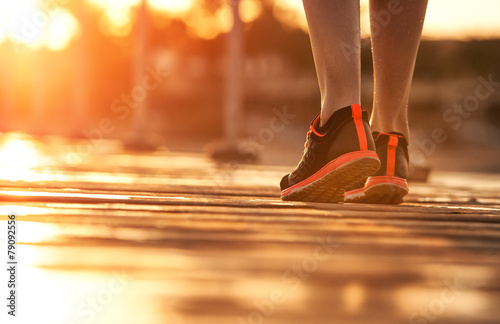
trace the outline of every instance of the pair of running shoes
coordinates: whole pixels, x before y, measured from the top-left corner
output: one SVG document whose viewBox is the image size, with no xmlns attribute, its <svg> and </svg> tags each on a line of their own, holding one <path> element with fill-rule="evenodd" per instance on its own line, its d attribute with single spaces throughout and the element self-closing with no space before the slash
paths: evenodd
<svg viewBox="0 0 500 324">
<path fill-rule="evenodd" d="M 303 156 L 295 170 L 289 174 L 285 175 L 281 181 L 281 199 L 287 201 L 300 201 L 330 203 L 346 202 L 351 203 L 371 203 L 394 204 L 401 203 L 408 192 L 407 178 L 409 165 L 408 144 L 404 136 L 396 132 L 385 133 L 371 132 L 368 114 L 360 105 L 351 105 L 335 112 L 323 126 L 319 126 L 320 119 L 319 115 L 314 119 L 308 132 Z"/>
</svg>

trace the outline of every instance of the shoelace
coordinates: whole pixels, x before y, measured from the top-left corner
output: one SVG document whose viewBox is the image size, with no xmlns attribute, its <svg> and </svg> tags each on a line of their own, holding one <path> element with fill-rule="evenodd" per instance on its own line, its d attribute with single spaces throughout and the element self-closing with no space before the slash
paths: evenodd
<svg viewBox="0 0 500 324">
<path fill-rule="evenodd" d="M 304 145 L 304 149 L 307 149 L 309 141 L 310 136 L 312 132 L 312 126 L 310 126 L 310 130 L 307 132 L 306 136 L 306 140 Z M 304 152 L 305 154 L 305 151 Z"/>
<path fill-rule="evenodd" d="M 312 127 L 311 125 L 310 129 L 306 135 L 306 140 L 304 146 L 304 151 L 303 156 L 299 164 L 299 165 L 294 172 L 296 177 L 301 178 L 302 178 L 307 169 L 309 169 L 309 165 L 312 163 L 311 150 L 308 150 L 310 138 L 310 136 L 312 132 Z"/>
</svg>

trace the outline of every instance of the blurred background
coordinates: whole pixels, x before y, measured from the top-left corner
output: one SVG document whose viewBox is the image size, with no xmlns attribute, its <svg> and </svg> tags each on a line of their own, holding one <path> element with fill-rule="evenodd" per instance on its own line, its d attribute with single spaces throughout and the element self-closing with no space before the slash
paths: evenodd
<svg viewBox="0 0 500 324">
<path fill-rule="evenodd" d="M 297 162 L 310 120 L 319 112 L 320 98 L 301 0 L 240 0 L 236 21 L 229 0 L 25 0 L 21 1 L 3 1 L 0 5 L 0 132 L 55 142 L 62 138 L 83 140 L 91 144 L 77 152 L 80 158 L 113 142 L 113 147 L 199 151 L 220 138 L 240 138 L 250 150 L 258 154 L 261 163 L 292 164 Z M 441 0 L 430 2 L 410 100 L 411 148 L 413 163 L 430 164 L 434 169 L 494 172 L 500 172 L 500 85 L 494 82 L 500 81 L 500 26 L 498 1 Z M 362 103 L 368 110 L 371 106 L 373 85 L 369 36 L 368 3 L 363 0 L 361 5 L 363 88 Z M 285 127 L 269 131 L 271 121 L 281 115 L 293 116 L 286 120 Z M 69 164 L 75 156 L 74 151 L 64 158 Z M 232 28 L 240 20 L 240 28 Z"/>
</svg>

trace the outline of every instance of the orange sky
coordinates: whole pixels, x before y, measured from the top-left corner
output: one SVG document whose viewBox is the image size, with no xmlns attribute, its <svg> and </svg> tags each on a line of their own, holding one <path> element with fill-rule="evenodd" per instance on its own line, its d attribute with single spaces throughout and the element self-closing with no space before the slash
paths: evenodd
<svg viewBox="0 0 500 324">
<path fill-rule="evenodd" d="M 45 47 L 52 50 L 62 50 L 78 35 L 79 23 L 66 9 L 58 8 L 48 13 L 37 7 L 36 0 L 24 0 L 20 1 L 0 1 L 0 42 L 7 40 L 25 44 L 33 48 Z M 424 37 L 430 39 L 464 39 L 500 37 L 500 20 L 498 16 L 500 9 L 500 1 L 494 0 L 434 0 L 429 2 L 428 12 L 424 28 Z M 215 14 L 203 12 L 197 4 L 197 0 L 148 0 L 149 7 L 163 15 L 182 17 L 195 35 L 209 39 L 229 30 L 231 26 L 231 14 L 228 6 L 223 6 Z M 141 0 L 87 0 L 87 2 L 103 11 L 100 23 L 101 29 L 104 33 L 117 36 L 127 35 L 130 31 L 133 10 Z M 274 0 L 274 14 L 284 23 L 293 27 L 307 29 L 301 0 Z M 263 10 L 258 0 L 241 0 L 243 20 L 248 22 L 257 18 Z M 362 10 L 363 14 L 361 24 L 364 37 L 369 34 L 368 10 Z M 366 9 L 368 0 L 361 0 L 362 8 Z"/>
</svg>

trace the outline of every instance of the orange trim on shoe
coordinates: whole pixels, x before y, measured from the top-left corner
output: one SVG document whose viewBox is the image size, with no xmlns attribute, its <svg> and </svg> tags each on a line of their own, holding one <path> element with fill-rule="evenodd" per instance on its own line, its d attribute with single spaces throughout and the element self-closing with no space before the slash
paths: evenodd
<svg viewBox="0 0 500 324">
<path fill-rule="evenodd" d="M 386 133 L 380 132 L 382 133 L 377 133 L 377 140 L 380 135 L 385 135 L 390 137 L 393 136 L 399 138 L 403 138 L 404 140 L 404 136 L 399 135 L 391 133 Z"/>
<path fill-rule="evenodd" d="M 390 135 L 389 140 L 387 146 L 387 173 L 386 171 L 387 176 L 392 177 L 394 176 L 395 172 L 396 149 L 396 148 L 398 144 L 398 137 L 394 135 Z"/>
<path fill-rule="evenodd" d="M 406 180 L 402 178 L 398 177 L 390 176 L 372 176 L 374 177 L 369 177 L 366 183 L 364 188 L 365 190 L 370 187 L 377 185 L 384 184 L 393 184 L 401 187 L 407 190 L 409 190 L 409 188 Z"/>
<path fill-rule="evenodd" d="M 324 134 L 319 133 L 316 129 L 317 126 L 319 126 L 320 118 L 321 115 L 317 115 L 319 116 L 315 119 L 310 127 L 310 131 L 314 132 L 313 133 L 319 137 L 322 137 L 326 135 Z"/>
<path fill-rule="evenodd" d="M 356 128 L 359 141 L 360 149 L 361 150 L 367 150 L 368 148 L 366 135 L 363 121 L 362 116 L 362 109 L 360 105 L 358 104 L 353 104 L 355 105 L 351 105 L 352 112 L 352 116 L 354 120 Z"/>
<path fill-rule="evenodd" d="M 331 161 L 327 164 L 321 169 L 309 177 L 302 181 L 282 191 L 281 197 L 288 195 L 295 189 L 299 188 L 304 187 L 315 181 L 320 179 L 326 175 L 333 171 L 339 167 L 351 161 L 361 158 L 370 157 L 374 158 L 378 160 L 377 154 L 373 151 L 366 150 L 364 151 L 357 151 L 344 154 L 337 158 Z"/>
</svg>

